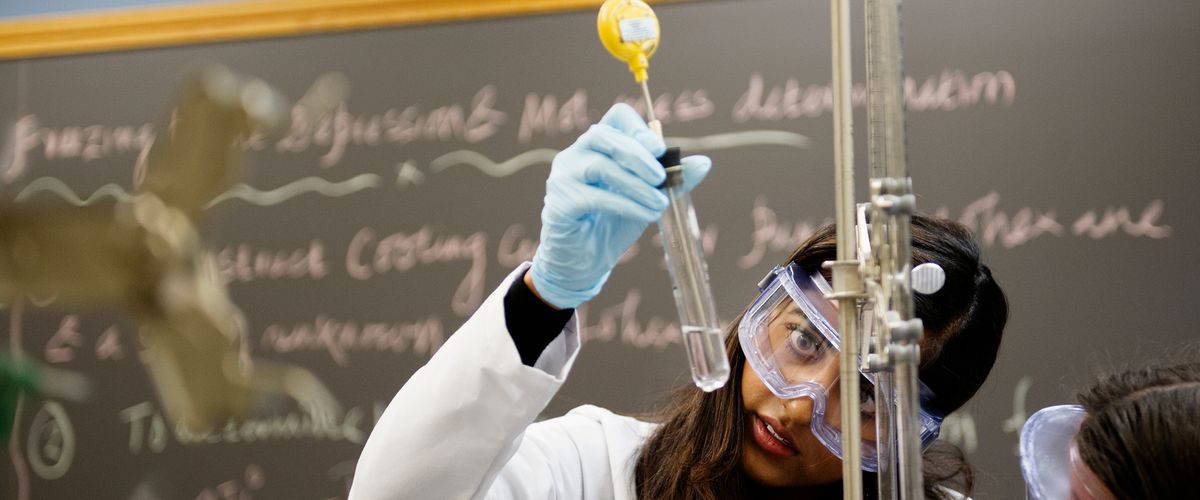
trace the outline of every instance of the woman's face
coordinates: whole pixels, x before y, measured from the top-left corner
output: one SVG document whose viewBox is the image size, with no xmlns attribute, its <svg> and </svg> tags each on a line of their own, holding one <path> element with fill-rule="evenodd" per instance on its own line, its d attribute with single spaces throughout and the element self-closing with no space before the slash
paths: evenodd
<svg viewBox="0 0 1200 500">
<path fill-rule="evenodd" d="M 748 362 L 742 364 L 741 385 L 743 407 L 746 413 L 741 465 L 747 475 L 761 485 L 773 487 L 799 487 L 820 485 L 838 481 L 842 476 L 842 462 L 817 439 L 812 426 L 814 399 L 805 396 L 781 400 L 762 380 Z M 807 306 L 802 306 L 790 297 L 780 298 L 772 288 L 772 294 L 743 320 L 746 327 L 753 330 L 754 350 L 765 355 L 781 379 L 814 392 L 824 392 L 824 418 L 828 421 L 819 427 L 840 428 L 840 396 L 838 351 L 829 338 L 826 330 L 811 321 L 809 315 L 818 310 L 811 298 L 805 299 Z M 865 416 L 873 413 L 873 391 L 868 383 L 862 385 L 864 398 L 860 400 Z M 874 439 L 873 420 L 864 419 L 863 439 Z M 836 307 L 819 312 L 824 316 L 822 323 L 836 321 Z"/>
<path fill-rule="evenodd" d="M 811 430 L 812 400 L 806 397 L 782 400 L 775 396 L 748 365 L 744 362 L 741 383 L 743 407 L 747 414 L 742 447 L 742 470 L 755 481 L 768 487 L 799 487 L 825 484 L 840 480 L 842 476 L 842 462 L 819 442 Z M 830 391 L 837 391 L 836 384 Z"/>
</svg>

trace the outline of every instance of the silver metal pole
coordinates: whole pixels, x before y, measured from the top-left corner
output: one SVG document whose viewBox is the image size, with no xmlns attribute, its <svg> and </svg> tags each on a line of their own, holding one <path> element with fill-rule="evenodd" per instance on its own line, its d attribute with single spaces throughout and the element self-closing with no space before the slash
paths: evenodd
<svg viewBox="0 0 1200 500">
<path fill-rule="evenodd" d="M 880 499 L 894 500 L 898 498 L 899 481 L 896 452 L 894 390 L 893 379 L 886 356 L 886 329 L 884 325 L 876 324 L 874 329 L 873 352 L 867 357 L 877 365 L 867 367 L 876 370 L 875 382 L 877 486 Z M 868 160 L 868 178 L 883 178 L 886 174 L 886 122 L 881 101 L 880 49 L 881 39 L 878 0 L 864 0 L 864 15 L 866 39 L 866 61 Z M 886 297 L 887 293 L 880 293 L 879 286 L 880 251 L 887 247 L 882 242 L 886 232 L 883 219 L 879 218 L 876 210 L 872 210 L 871 227 L 872 252 L 869 262 L 864 262 L 867 278 L 873 282 L 871 290 L 876 297 Z M 880 302 L 875 306 L 886 311 L 886 302 Z M 876 321 L 874 317 L 865 320 Z"/>
<path fill-rule="evenodd" d="M 923 498 L 920 432 L 918 417 L 919 395 L 917 374 L 919 363 L 919 342 L 922 331 L 921 323 L 914 318 L 910 276 L 911 266 L 911 234 L 910 217 L 915 205 L 906 163 L 902 66 L 898 0 L 866 0 L 865 12 L 867 37 L 869 151 L 872 203 L 872 253 L 878 264 L 878 272 L 870 277 L 877 280 L 874 306 L 885 311 L 885 322 L 875 345 L 880 358 L 877 368 L 885 371 L 877 377 L 877 395 L 879 440 L 879 475 L 881 498 Z"/>
<path fill-rule="evenodd" d="M 870 356 L 877 366 L 871 368 L 877 370 L 875 379 L 877 487 L 880 499 L 894 500 L 899 498 L 899 485 L 896 430 L 894 379 L 887 354 L 888 337 L 885 325 L 877 324 L 875 328 L 874 353 Z M 883 87 L 881 66 L 887 66 L 881 59 L 884 41 L 880 18 L 880 0 L 865 0 L 864 14 L 866 41 L 868 176 L 871 180 L 886 177 L 887 127 L 882 97 Z M 871 290 L 878 301 L 874 307 L 886 311 L 888 292 L 881 290 L 879 273 L 881 256 L 887 252 L 886 219 L 881 217 L 878 210 L 872 208 L 871 227 L 871 261 L 864 263 L 869 277 L 874 283 Z M 875 321 L 874 317 L 867 320 Z"/>
<path fill-rule="evenodd" d="M 839 328 L 842 338 L 842 347 L 840 353 L 840 406 L 841 442 L 843 453 L 843 476 L 844 500 L 857 500 L 862 498 L 861 453 L 861 424 L 859 394 L 859 345 L 857 325 L 856 302 L 862 287 L 857 271 L 853 169 L 853 149 L 851 95 L 852 86 L 849 0 L 831 0 L 831 12 L 833 87 L 834 110 L 835 174 L 838 261 L 833 266 L 834 296 L 839 302 Z"/>
</svg>

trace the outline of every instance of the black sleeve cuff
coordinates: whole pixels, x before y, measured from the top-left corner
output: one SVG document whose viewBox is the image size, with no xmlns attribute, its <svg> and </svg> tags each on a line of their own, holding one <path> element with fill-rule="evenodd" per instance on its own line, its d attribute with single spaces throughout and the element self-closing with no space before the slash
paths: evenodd
<svg viewBox="0 0 1200 500">
<path fill-rule="evenodd" d="M 574 313 L 574 309 L 556 310 L 537 297 L 524 282 L 524 273 L 511 284 L 504 298 L 505 319 L 507 328 L 519 353 L 522 363 L 532 367 L 543 351 L 562 331 Z"/>
</svg>

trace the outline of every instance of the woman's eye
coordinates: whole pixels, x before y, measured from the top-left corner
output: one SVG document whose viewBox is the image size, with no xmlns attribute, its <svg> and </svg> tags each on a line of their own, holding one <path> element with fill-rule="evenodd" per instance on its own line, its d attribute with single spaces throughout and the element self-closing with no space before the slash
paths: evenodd
<svg viewBox="0 0 1200 500">
<path fill-rule="evenodd" d="M 788 344 L 791 349 L 801 356 L 812 357 L 819 355 L 823 343 L 806 327 L 798 324 L 789 324 L 787 326 L 789 333 Z"/>
</svg>

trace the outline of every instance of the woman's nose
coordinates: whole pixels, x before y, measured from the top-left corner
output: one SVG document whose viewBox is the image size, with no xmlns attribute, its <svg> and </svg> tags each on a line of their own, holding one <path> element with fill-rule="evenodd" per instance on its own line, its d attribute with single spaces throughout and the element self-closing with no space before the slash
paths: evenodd
<svg viewBox="0 0 1200 500">
<path fill-rule="evenodd" d="M 837 404 L 839 385 L 837 382 L 839 377 L 838 363 L 832 363 L 811 372 L 807 375 L 827 391 L 827 403 Z M 783 401 L 783 405 L 790 418 L 796 422 L 806 424 L 810 424 L 815 404 L 811 397 L 800 397 Z"/>
<path fill-rule="evenodd" d="M 794 399 L 782 400 L 781 401 L 790 423 L 808 426 L 811 422 L 814 405 L 813 400 L 809 397 L 799 397 Z"/>
</svg>

